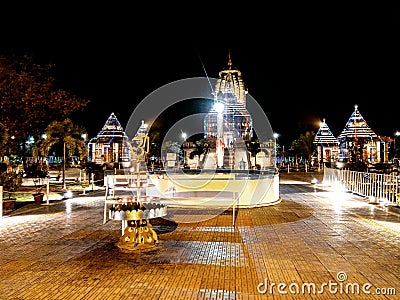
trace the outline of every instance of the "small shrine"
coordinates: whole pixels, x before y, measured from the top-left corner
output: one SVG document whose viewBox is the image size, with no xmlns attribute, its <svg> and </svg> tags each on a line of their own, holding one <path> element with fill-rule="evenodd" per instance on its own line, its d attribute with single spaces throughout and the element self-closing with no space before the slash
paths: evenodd
<svg viewBox="0 0 400 300">
<path fill-rule="evenodd" d="M 130 164 L 130 148 L 129 139 L 119 121 L 114 113 L 111 113 L 98 135 L 90 140 L 88 144 L 88 155 L 89 161 L 91 161 L 101 165 L 106 164 L 120 164 L 124 167 L 128 167 Z"/>
<path fill-rule="evenodd" d="M 323 164 L 334 162 L 338 159 L 339 151 L 339 140 L 335 137 L 326 123 L 325 119 L 323 119 L 313 141 L 314 144 L 317 145 L 318 156 L 317 159 L 318 163 Z"/>
<path fill-rule="evenodd" d="M 354 110 L 341 133 L 338 138 L 340 151 L 339 156 L 342 158 L 348 158 L 349 161 L 360 161 L 372 163 L 381 162 L 381 140 L 377 134 L 370 128 L 358 109 L 356 104 Z"/>
</svg>

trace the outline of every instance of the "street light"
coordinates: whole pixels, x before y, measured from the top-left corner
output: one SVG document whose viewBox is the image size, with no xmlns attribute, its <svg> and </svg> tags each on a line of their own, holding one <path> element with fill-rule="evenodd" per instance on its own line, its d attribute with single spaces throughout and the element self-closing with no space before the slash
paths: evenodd
<svg viewBox="0 0 400 300">
<path fill-rule="evenodd" d="M 63 175 L 63 189 L 66 190 L 66 179 L 65 181 L 66 172 L 65 174 L 66 168 L 66 143 L 64 139 L 63 142 L 63 171 L 62 169 Z"/>
<path fill-rule="evenodd" d="M 221 102 L 216 102 L 213 107 L 214 107 L 214 109 L 218 114 L 222 114 L 224 110 L 224 104 Z"/>
<path fill-rule="evenodd" d="M 214 104 L 214 108 L 217 113 L 217 138 L 216 142 L 217 162 L 217 168 L 223 167 L 224 154 L 223 135 L 223 113 L 225 108 L 223 103 L 221 102 L 217 102 Z"/>
<path fill-rule="evenodd" d="M 273 132 L 274 142 L 274 157 L 275 155 L 274 160 L 275 167 L 276 169 L 277 157 L 277 152 L 276 154 L 277 148 L 277 140 L 279 136 L 279 134 L 275 132 L 274 134 Z"/>
<path fill-rule="evenodd" d="M 394 158 L 398 157 L 397 156 L 397 152 L 398 152 L 396 148 L 396 140 L 400 135 L 400 131 L 396 131 L 395 133 L 394 144 Z"/>
<path fill-rule="evenodd" d="M 187 134 L 184 132 L 182 132 L 181 135 L 184 141 L 186 140 Z"/>
<path fill-rule="evenodd" d="M 186 164 L 186 156 L 185 143 L 187 135 L 186 133 L 181 130 L 181 136 L 183 140 L 183 163 L 185 167 Z M 179 160 L 180 162 L 182 158 L 179 158 Z"/>
</svg>

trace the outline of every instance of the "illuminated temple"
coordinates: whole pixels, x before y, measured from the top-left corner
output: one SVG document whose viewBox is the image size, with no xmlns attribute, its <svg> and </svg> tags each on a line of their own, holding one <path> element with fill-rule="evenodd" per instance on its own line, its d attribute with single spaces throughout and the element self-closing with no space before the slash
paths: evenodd
<svg viewBox="0 0 400 300">
<path fill-rule="evenodd" d="M 250 141 L 253 135 L 252 119 L 246 108 L 246 97 L 247 91 L 242 79 L 241 72 L 232 66 L 232 61 L 229 53 L 228 60 L 228 68 L 219 72 L 219 76 L 213 92 L 214 102 L 213 107 L 204 120 L 204 138 L 215 141 L 215 146 L 209 153 L 204 168 L 214 168 L 215 166 L 220 168 L 239 169 L 239 162 L 245 163 L 248 167 L 248 158 L 245 143 Z"/>
<path fill-rule="evenodd" d="M 242 78 L 242 74 L 238 69 L 233 67 L 231 57 L 229 52 L 227 67 L 219 72 L 219 77 L 214 81 L 212 93 L 213 106 L 203 119 L 203 137 L 207 145 L 207 150 L 199 155 L 198 144 L 191 142 L 183 143 L 185 167 L 192 169 L 204 169 L 208 170 L 217 169 L 244 170 L 253 169 L 265 170 L 275 168 L 275 142 L 273 138 L 259 140 L 255 132 L 253 125 L 253 118 L 247 108 L 247 102 L 251 100 Z"/>
<path fill-rule="evenodd" d="M 243 82 L 240 70 L 232 69 L 232 62 L 229 54 L 228 65 L 228 69 L 219 72 L 219 79 L 218 79 L 213 93 L 214 99 L 214 106 L 205 119 L 204 126 L 205 138 L 218 138 L 218 114 L 222 114 L 223 126 L 223 131 L 222 142 L 228 147 L 233 145 L 235 139 L 239 137 L 246 141 L 250 140 L 252 136 L 252 119 L 246 108 L 246 97 L 247 91 Z M 217 111 L 220 106 L 221 112 Z"/>
<path fill-rule="evenodd" d="M 151 181 L 157 188 L 153 195 L 173 201 L 169 206 L 178 206 L 189 203 L 210 208 L 243 207 L 251 207 L 272 205 L 280 202 L 279 189 L 279 175 L 275 167 L 275 141 L 272 137 L 272 131 L 267 120 L 259 137 L 254 127 L 253 118 L 246 105 L 247 101 L 250 108 L 253 100 L 248 93 L 239 70 L 232 67 L 232 61 L 229 54 L 227 68 L 219 72 L 219 76 L 214 83 L 212 92 L 213 100 L 213 106 L 203 119 L 203 139 L 195 142 L 184 141 L 183 145 L 184 169 L 179 169 L 175 163 L 169 168 L 165 168 L 167 176 L 151 175 Z M 271 138 L 267 134 L 271 132 Z"/>
</svg>

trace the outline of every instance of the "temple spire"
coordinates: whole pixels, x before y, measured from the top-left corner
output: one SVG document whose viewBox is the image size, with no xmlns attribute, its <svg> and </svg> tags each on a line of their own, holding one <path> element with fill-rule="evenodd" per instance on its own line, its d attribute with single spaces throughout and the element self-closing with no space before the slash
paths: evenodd
<svg viewBox="0 0 400 300">
<path fill-rule="evenodd" d="M 230 71 L 232 69 L 232 65 L 231 56 L 230 50 L 228 50 L 228 67 Z"/>
<path fill-rule="evenodd" d="M 320 122 L 320 127 L 315 136 L 313 142 L 314 144 L 323 146 L 324 147 L 336 146 L 340 145 L 338 140 L 332 133 L 326 122 L 326 120 L 324 117 L 321 123 Z"/>
</svg>

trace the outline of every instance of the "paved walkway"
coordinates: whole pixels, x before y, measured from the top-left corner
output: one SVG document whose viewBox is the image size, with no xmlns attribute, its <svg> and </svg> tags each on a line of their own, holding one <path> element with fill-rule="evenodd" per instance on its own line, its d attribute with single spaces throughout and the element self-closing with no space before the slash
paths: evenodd
<svg viewBox="0 0 400 300">
<path fill-rule="evenodd" d="M 121 252 L 116 244 L 121 235 L 121 223 L 116 221 L 110 221 L 103 225 L 102 197 L 93 197 L 90 193 L 79 198 L 53 202 L 49 205 L 28 205 L 4 217 L 0 222 L 0 299 L 216 299 L 400 299 L 400 216 L 398 209 L 369 204 L 361 197 L 348 193 L 336 193 L 328 188 L 310 184 L 312 175 L 303 176 L 282 173 L 280 179 L 281 203 L 273 206 L 236 210 L 236 225 L 232 227 L 232 211 L 226 211 L 211 219 L 196 223 L 177 223 L 163 219 L 150 220 L 160 239 L 159 245 L 148 251 Z"/>
</svg>

